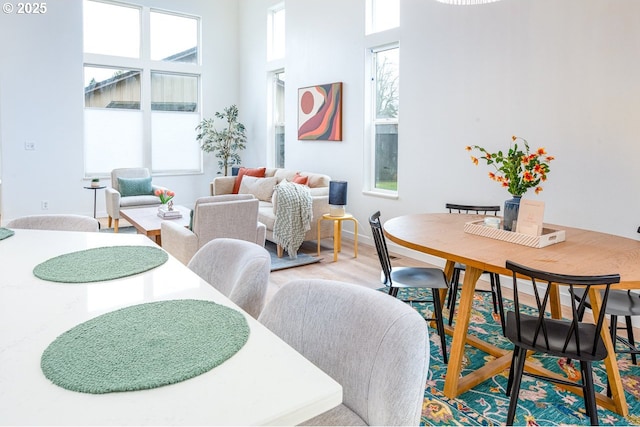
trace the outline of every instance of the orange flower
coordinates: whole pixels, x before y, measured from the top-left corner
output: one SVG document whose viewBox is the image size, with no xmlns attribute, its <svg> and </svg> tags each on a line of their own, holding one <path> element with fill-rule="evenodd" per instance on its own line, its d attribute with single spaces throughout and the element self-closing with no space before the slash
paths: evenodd
<svg viewBox="0 0 640 427">
<path fill-rule="evenodd" d="M 537 185 L 542 181 L 546 181 L 547 175 L 550 171 L 549 163 L 555 157 L 547 155 L 546 149 L 542 146 L 532 153 L 526 139 L 513 134 L 509 149 L 504 151 L 500 150 L 490 151 L 479 145 L 472 145 L 464 147 L 468 151 L 479 151 L 479 157 L 470 156 L 475 166 L 483 159 L 493 170 L 487 174 L 490 179 L 500 183 L 502 187 L 507 188 L 511 195 L 523 195 L 531 188 L 538 194 L 543 188 Z"/>
</svg>

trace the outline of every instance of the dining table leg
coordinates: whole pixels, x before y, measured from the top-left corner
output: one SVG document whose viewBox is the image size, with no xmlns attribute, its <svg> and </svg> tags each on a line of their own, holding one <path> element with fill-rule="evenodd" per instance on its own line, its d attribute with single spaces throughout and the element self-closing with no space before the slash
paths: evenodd
<svg viewBox="0 0 640 427">
<path fill-rule="evenodd" d="M 482 270 L 467 265 L 464 275 L 462 290 L 458 308 L 456 311 L 456 322 L 454 330 L 446 376 L 445 375 L 444 391 L 445 397 L 454 398 L 460 393 L 458 389 L 465 347 L 466 337 L 471 315 L 471 311 L 476 283 L 482 274 Z"/>
<path fill-rule="evenodd" d="M 628 407 L 620 374 L 617 363 L 614 345 L 609 330 L 608 320 L 605 316 L 601 332 L 601 336 L 608 354 L 604 361 L 611 393 L 611 399 L 615 407 L 615 412 L 624 416 L 628 416 Z M 589 291 L 589 296 L 592 308 L 594 319 L 598 319 L 602 305 L 601 291 L 592 286 Z M 602 399 L 607 396 L 600 396 L 596 395 L 596 400 Z"/>
</svg>

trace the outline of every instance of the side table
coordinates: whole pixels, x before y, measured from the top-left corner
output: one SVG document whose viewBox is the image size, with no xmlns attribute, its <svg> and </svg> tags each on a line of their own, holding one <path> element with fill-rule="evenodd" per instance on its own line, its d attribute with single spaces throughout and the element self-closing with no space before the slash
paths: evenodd
<svg viewBox="0 0 640 427">
<path fill-rule="evenodd" d="M 338 254 L 341 250 L 341 242 L 342 222 L 346 220 L 354 222 L 354 257 L 357 258 L 358 234 L 358 221 L 352 214 L 346 213 L 342 216 L 332 216 L 329 214 L 325 214 L 317 220 L 317 253 L 320 257 L 320 237 L 321 221 L 325 220 L 334 221 L 334 240 L 333 244 L 334 256 L 334 262 L 337 261 Z"/>
<path fill-rule="evenodd" d="M 105 185 L 101 185 L 96 187 L 92 186 L 84 186 L 85 189 L 94 190 L 94 202 L 93 213 L 93 217 L 96 218 L 96 206 L 97 190 L 106 188 L 106 186 Z"/>
</svg>

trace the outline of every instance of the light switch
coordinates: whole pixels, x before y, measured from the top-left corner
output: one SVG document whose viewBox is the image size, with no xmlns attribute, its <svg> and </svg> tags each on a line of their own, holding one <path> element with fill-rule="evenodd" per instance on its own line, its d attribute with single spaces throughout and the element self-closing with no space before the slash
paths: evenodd
<svg viewBox="0 0 640 427">
<path fill-rule="evenodd" d="M 31 151 L 36 149 L 35 144 L 34 142 L 29 141 L 25 141 L 24 146 L 25 146 L 25 150 L 27 150 Z"/>
</svg>

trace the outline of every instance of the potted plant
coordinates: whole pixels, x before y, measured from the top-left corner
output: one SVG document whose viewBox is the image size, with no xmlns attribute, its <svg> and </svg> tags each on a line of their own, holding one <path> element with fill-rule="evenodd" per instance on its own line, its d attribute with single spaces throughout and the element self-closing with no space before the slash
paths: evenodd
<svg viewBox="0 0 640 427">
<path fill-rule="evenodd" d="M 222 112 L 215 112 L 215 118 L 226 120 L 227 124 L 223 130 L 217 130 L 214 125 L 214 118 L 203 119 L 196 128 L 197 134 L 196 140 L 200 143 L 201 149 L 205 152 L 214 152 L 216 157 L 219 159 L 218 164 L 220 168 L 224 171 L 224 175 L 227 176 L 229 167 L 235 165 L 239 165 L 241 160 L 239 151 L 246 147 L 246 143 L 245 126 L 238 121 L 238 109 L 236 105 L 231 105 L 230 107 L 224 108 Z"/>
<path fill-rule="evenodd" d="M 100 187 L 100 182 L 99 178 L 93 178 L 91 181 L 91 187 L 95 188 Z"/>
</svg>

